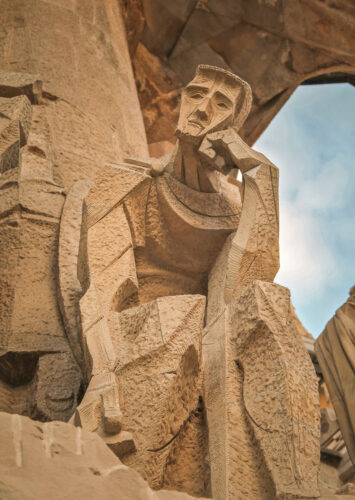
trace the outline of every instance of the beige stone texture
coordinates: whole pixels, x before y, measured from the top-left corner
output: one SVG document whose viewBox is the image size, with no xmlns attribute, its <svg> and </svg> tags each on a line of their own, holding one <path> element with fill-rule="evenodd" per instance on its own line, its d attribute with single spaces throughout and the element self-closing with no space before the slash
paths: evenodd
<svg viewBox="0 0 355 500">
<path fill-rule="evenodd" d="M 58 251 L 58 299 L 63 321 L 71 349 L 78 364 L 83 371 L 84 367 L 83 353 L 81 344 L 82 330 L 80 315 L 79 301 L 82 295 L 82 288 L 78 278 L 78 271 L 77 266 L 80 249 L 80 237 L 82 217 L 83 202 L 91 186 L 90 181 L 82 180 L 73 184 L 66 197 L 63 207 L 60 224 Z"/>
<path fill-rule="evenodd" d="M 355 366 L 355 287 L 353 287 L 350 292 L 349 300 L 339 308 L 334 316 L 328 323 L 323 332 L 316 341 L 315 349 L 317 357 L 333 403 L 339 425 L 352 462 L 355 464 Z"/>
<path fill-rule="evenodd" d="M 97 435 L 62 422 L 39 423 L 18 415 L 0 413 L 0 497 L 5 500 L 54 500 L 60 498 L 71 500 L 88 499 L 93 500 L 99 497 L 106 500 L 188 500 L 194 498 L 186 494 L 170 491 L 153 492 L 138 473 L 122 464 Z"/>
<path fill-rule="evenodd" d="M 55 179 L 68 187 L 76 180 L 87 178 L 93 179 L 106 161 L 114 161 L 126 154 L 146 155 L 145 136 L 135 87 L 119 2 L 112 0 L 67 1 L 1 0 L 2 51 L 0 57 L 0 71 L 8 75 L 3 85 L 10 79 L 13 72 L 24 74 L 35 74 L 43 83 L 43 95 L 51 131 L 51 140 L 58 155 L 55 171 Z"/>
<path fill-rule="evenodd" d="M 0 173 L 2 174 L 20 164 L 20 148 L 26 144 L 28 137 L 32 115 L 31 105 L 28 99 L 24 94 L 13 98 L 0 98 L 1 120 L 0 153 Z"/>
<path fill-rule="evenodd" d="M 5 69 L 0 69 L 0 93 L 2 97 L 10 98 L 22 95 L 26 95 L 32 104 L 39 104 L 43 98 L 42 91 L 42 81 L 40 80 L 38 75 L 22 72 L 20 73 L 12 71 L 8 71 Z"/>
</svg>

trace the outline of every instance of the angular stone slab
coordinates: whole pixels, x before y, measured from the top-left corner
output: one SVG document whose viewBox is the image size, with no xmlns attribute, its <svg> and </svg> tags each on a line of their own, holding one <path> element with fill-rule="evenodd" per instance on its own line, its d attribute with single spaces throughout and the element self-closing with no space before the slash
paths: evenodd
<svg viewBox="0 0 355 500">
<path fill-rule="evenodd" d="M 120 461 L 109 449 L 97 434 L 84 431 L 80 428 L 61 422 L 40 423 L 18 415 L 0 413 L 0 497 L 13 500 L 46 500 L 58 498 L 69 500 L 77 500 L 81 499 L 92 500 L 99 498 L 106 500 L 186 500 L 194 498 L 186 494 L 170 491 L 153 492 L 137 472 L 123 465 Z"/>
</svg>

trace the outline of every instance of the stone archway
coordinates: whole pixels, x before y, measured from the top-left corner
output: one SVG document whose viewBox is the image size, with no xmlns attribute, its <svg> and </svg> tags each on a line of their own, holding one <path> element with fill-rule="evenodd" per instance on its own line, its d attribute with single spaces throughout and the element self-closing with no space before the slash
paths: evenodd
<svg viewBox="0 0 355 500">
<path fill-rule="evenodd" d="M 239 75 L 251 85 L 254 95 L 253 109 L 240 133 L 249 145 L 253 144 L 297 87 L 304 82 L 318 83 L 320 76 L 331 81 L 327 75 L 337 74 L 337 81 L 347 81 L 350 75 L 355 75 L 354 39 L 355 9 L 351 1 L 291 0 L 244 0 L 219 2 L 215 0 L 184 0 L 177 2 L 125 0 L 130 48 L 149 144 L 173 140 L 173 126 L 179 103 L 179 88 L 189 80 L 197 64 L 203 63 L 224 67 Z"/>
</svg>

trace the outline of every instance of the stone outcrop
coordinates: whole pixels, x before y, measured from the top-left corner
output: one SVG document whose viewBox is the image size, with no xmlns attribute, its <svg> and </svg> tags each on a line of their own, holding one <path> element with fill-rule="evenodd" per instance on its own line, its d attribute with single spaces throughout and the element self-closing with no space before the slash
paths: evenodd
<svg viewBox="0 0 355 500">
<path fill-rule="evenodd" d="M 144 0 L 139 11 L 141 17 L 146 18 L 143 31 L 140 23 L 132 49 L 136 77 L 149 143 L 173 141 L 173 122 L 178 107 L 176 91 L 191 79 L 195 66 L 202 63 L 215 65 L 228 69 L 244 78 L 252 86 L 254 101 L 253 108 L 240 134 L 250 146 L 260 135 L 299 85 L 304 82 L 322 83 L 348 81 L 354 83 L 355 74 L 354 39 L 355 11 L 352 0 L 323 1 L 283 0 L 262 1 L 258 0 L 185 0 L 177 2 L 166 2 L 162 0 Z M 134 6 L 137 12 L 137 2 L 131 2 Z M 137 47 L 137 37 L 140 41 Z"/>
<path fill-rule="evenodd" d="M 50 500 L 58 498 L 65 498 L 69 500 L 87 499 L 124 500 L 188 500 L 194 498 L 186 494 L 170 491 L 153 492 L 137 472 L 122 464 L 118 458 L 111 452 L 98 435 L 62 422 L 39 423 L 18 415 L 0 413 L 0 498 L 10 500 Z"/>
<path fill-rule="evenodd" d="M 3 80 L 4 88 L 10 88 L 21 95 L 0 98 L 1 133 L 0 146 L 1 177 L 0 220 L 0 266 L 1 270 L 0 285 L 0 408 L 5 411 L 19 413 L 46 420 L 68 420 L 77 406 L 82 377 L 65 334 L 58 305 L 56 276 L 58 231 L 65 194 L 63 188 L 55 182 L 53 177 L 54 155 L 49 138 L 49 127 L 44 106 L 32 105 L 29 99 L 38 100 L 40 93 L 34 93 L 40 86 L 35 77 L 21 76 L 18 80 L 12 75 L 14 81 Z"/>
</svg>

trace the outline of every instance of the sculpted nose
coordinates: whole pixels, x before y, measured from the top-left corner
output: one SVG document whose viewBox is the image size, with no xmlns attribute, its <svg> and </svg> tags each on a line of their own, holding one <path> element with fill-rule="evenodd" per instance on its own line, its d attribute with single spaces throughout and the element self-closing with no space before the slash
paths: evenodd
<svg viewBox="0 0 355 500">
<path fill-rule="evenodd" d="M 209 111 L 210 105 L 209 107 L 210 102 L 209 99 L 204 99 L 198 106 L 196 110 L 196 113 L 199 118 L 200 119 L 205 121 L 208 120 L 209 115 Z"/>
</svg>

